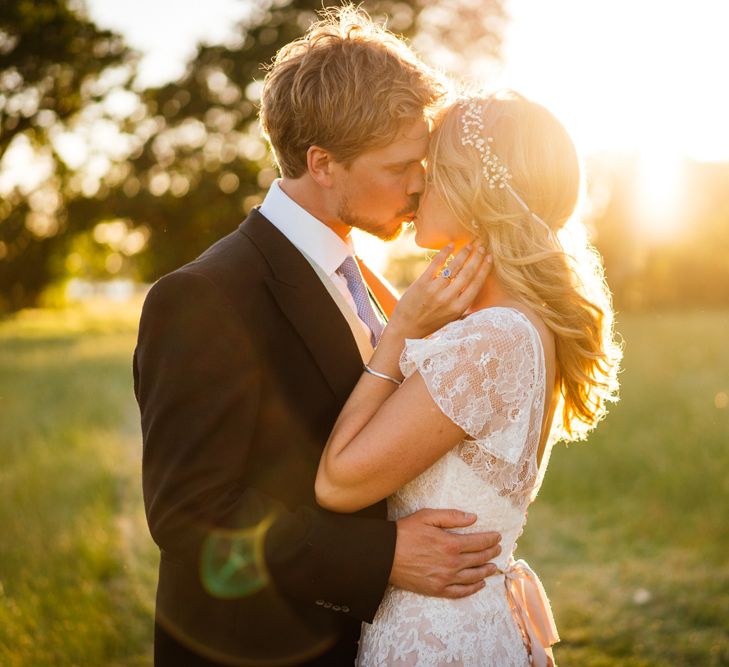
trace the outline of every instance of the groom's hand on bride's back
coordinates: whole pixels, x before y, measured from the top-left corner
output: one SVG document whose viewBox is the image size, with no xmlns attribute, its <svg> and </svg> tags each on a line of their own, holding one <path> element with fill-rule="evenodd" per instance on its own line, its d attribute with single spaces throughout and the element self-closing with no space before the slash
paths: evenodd
<svg viewBox="0 0 729 667">
<path fill-rule="evenodd" d="M 389 581 L 394 586 L 428 596 L 455 598 L 465 597 L 479 591 L 484 585 L 484 579 L 498 572 L 496 565 L 489 562 L 501 553 L 500 535 L 495 532 L 459 534 L 448 530 L 468 527 L 475 522 L 476 517 L 457 510 L 424 509 L 397 521 L 397 539 L 394 561 Z"/>
</svg>

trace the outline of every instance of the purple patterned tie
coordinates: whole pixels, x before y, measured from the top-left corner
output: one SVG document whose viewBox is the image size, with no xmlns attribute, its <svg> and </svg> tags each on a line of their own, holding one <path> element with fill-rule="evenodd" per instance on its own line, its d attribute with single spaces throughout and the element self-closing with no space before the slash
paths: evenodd
<svg viewBox="0 0 729 667">
<path fill-rule="evenodd" d="M 336 271 L 346 279 L 347 285 L 356 305 L 358 315 L 363 322 L 367 325 L 371 333 L 371 340 L 373 347 L 377 344 L 385 326 L 377 316 L 371 302 L 363 277 L 355 260 L 352 256 L 348 256 Z"/>
</svg>

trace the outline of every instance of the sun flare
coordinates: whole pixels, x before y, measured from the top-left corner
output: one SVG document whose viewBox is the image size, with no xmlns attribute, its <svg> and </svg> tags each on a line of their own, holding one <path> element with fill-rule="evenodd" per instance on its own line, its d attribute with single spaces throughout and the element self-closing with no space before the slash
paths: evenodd
<svg viewBox="0 0 729 667">
<path fill-rule="evenodd" d="M 681 213 L 683 159 L 669 150 L 654 150 L 640 153 L 638 164 L 636 190 L 637 199 L 636 206 L 636 226 L 638 231 L 654 240 L 667 240 L 680 231 Z"/>
</svg>

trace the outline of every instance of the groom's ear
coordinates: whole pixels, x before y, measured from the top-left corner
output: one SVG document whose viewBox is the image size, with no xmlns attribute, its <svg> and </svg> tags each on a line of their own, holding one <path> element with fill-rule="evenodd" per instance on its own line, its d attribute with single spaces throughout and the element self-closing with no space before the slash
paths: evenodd
<svg viewBox="0 0 729 667">
<path fill-rule="evenodd" d="M 336 163 L 330 152 L 317 146 L 310 146 L 307 151 L 307 168 L 312 179 L 320 186 L 326 188 L 331 188 L 334 183 L 334 168 Z"/>
</svg>

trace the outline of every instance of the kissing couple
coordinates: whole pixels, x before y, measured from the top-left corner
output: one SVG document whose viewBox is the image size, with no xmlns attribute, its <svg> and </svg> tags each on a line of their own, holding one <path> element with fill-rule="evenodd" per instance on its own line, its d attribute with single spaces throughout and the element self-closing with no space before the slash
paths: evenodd
<svg viewBox="0 0 729 667">
<path fill-rule="evenodd" d="M 447 86 L 400 40 L 353 7 L 327 12 L 304 35 L 279 51 L 265 78 L 259 118 L 282 175 L 240 227 L 152 287 L 145 301 L 134 358 L 134 379 L 143 432 L 143 490 L 149 529 L 160 550 L 154 653 L 158 667 L 229 665 L 425 665 L 517 667 L 554 665 L 551 645 L 559 639 L 545 590 L 530 566 L 512 555 L 530 503 L 538 492 L 554 441 L 582 439 L 604 415 L 607 401 L 615 397 L 620 350 L 614 339 L 611 300 L 599 259 L 573 217 L 580 188 L 580 166 L 572 140 L 546 108 L 512 92 L 449 99 Z M 417 245 L 439 253 L 401 298 L 356 255 L 350 235 L 353 227 L 390 240 L 413 220 Z"/>
</svg>

